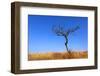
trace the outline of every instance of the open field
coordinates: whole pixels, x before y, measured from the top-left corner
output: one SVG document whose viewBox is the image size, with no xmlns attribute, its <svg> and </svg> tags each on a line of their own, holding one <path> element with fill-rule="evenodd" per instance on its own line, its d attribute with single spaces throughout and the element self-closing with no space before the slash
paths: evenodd
<svg viewBox="0 0 100 76">
<path fill-rule="evenodd" d="M 32 53 L 28 55 L 28 59 L 29 61 L 32 60 L 49 60 L 62 59 L 75 59 L 84 58 L 88 58 L 88 52 L 86 51 L 84 52 L 69 52 L 71 53 L 65 52 L 55 52 L 41 53 Z"/>
</svg>

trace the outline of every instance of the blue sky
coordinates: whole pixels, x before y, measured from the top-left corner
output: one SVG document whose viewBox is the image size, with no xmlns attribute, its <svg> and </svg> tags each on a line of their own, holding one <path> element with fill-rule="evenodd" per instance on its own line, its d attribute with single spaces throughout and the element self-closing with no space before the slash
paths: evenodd
<svg viewBox="0 0 100 76">
<path fill-rule="evenodd" d="M 65 44 L 65 40 L 63 36 L 58 36 L 52 31 L 52 27 L 55 25 L 56 26 L 60 25 L 64 27 L 66 29 L 76 27 L 78 24 L 80 27 L 81 28 L 76 31 L 72 33 L 68 36 L 69 41 L 68 44 L 69 49 L 74 50 L 72 51 L 77 50 L 85 50 L 85 52 L 88 48 L 88 18 L 86 17 L 82 17 L 66 16 L 57 16 L 41 15 L 28 15 L 28 49 L 29 53 L 34 52 L 32 53 L 36 52 L 34 53 L 39 52 L 58 52 L 65 51 L 66 49 Z"/>
</svg>

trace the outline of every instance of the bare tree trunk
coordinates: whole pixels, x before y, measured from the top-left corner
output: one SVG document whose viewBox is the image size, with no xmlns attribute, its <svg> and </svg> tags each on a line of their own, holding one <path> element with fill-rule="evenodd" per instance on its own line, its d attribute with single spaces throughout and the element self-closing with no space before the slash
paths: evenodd
<svg viewBox="0 0 100 76">
<path fill-rule="evenodd" d="M 65 36 L 65 40 L 66 40 L 65 44 L 67 52 L 69 52 L 68 45 L 68 40 L 67 36 Z"/>
<path fill-rule="evenodd" d="M 68 41 L 66 41 L 65 44 L 68 55 L 69 60 L 71 56 L 71 53 L 69 49 L 68 48 Z"/>
<path fill-rule="evenodd" d="M 68 48 L 67 44 L 68 46 L 68 41 L 66 41 L 65 44 L 67 52 L 69 51 Z"/>
<path fill-rule="evenodd" d="M 70 53 L 70 51 L 68 47 L 68 39 L 66 37 L 66 41 L 65 44 L 67 52 Z"/>
</svg>

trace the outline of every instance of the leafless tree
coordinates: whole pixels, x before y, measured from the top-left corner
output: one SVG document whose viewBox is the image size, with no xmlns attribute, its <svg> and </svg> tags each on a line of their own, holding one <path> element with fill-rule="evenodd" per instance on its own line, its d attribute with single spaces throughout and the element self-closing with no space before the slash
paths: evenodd
<svg viewBox="0 0 100 76">
<path fill-rule="evenodd" d="M 60 26 L 53 26 L 53 28 L 52 28 L 54 33 L 58 36 L 63 36 L 65 39 L 66 40 L 65 43 L 66 48 L 67 52 L 70 52 L 68 48 L 68 38 L 69 34 L 73 33 L 74 32 L 80 28 L 79 26 L 73 27 L 75 28 L 66 29 L 62 26 L 58 25 Z"/>
</svg>

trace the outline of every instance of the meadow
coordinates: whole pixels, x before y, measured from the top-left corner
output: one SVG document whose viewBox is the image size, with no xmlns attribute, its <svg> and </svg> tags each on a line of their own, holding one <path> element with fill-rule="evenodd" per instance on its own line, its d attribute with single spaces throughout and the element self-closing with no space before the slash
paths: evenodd
<svg viewBox="0 0 100 76">
<path fill-rule="evenodd" d="M 74 52 L 54 52 L 40 53 L 32 53 L 28 54 L 28 59 L 29 61 L 34 60 L 49 60 L 62 59 L 77 59 L 84 58 L 88 58 L 88 52 L 86 51 L 79 52 L 78 50 L 78 52 L 76 51 Z"/>
</svg>

